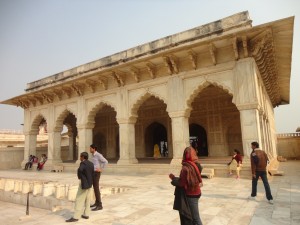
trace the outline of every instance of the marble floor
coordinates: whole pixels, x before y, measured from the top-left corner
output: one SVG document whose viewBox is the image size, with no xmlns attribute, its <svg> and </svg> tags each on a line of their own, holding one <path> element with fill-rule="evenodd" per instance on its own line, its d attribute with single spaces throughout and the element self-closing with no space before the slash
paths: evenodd
<svg viewBox="0 0 300 225">
<path fill-rule="evenodd" d="M 247 179 L 235 179 L 235 177 L 222 178 L 204 179 L 204 187 L 201 189 L 203 194 L 199 202 L 200 214 L 203 224 L 208 225 L 239 225 L 300 224 L 300 161 L 288 161 L 280 164 L 280 169 L 285 172 L 285 176 L 278 176 L 270 177 L 269 180 L 274 200 L 274 205 L 269 204 L 266 199 L 263 185 L 260 180 L 258 184 L 258 195 L 256 200 L 248 200 L 251 188 L 251 180 Z M 101 186 L 116 186 L 128 187 L 127 191 L 115 194 L 108 195 L 103 197 L 103 203 L 104 209 L 100 211 L 92 212 L 88 220 L 82 219 L 73 224 L 126 225 L 175 225 L 180 224 L 178 212 L 173 210 L 174 188 L 171 184 L 167 174 L 136 174 L 120 175 L 104 173 L 101 177 Z M 0 202 L 0 225 L 7 225 L 21 224 L 28 225 L 50 225 L 68 224 L 64 221 L 72 216 L 73 208 L 60 208 L 55 211 L 50 211 L 37 208 L 30 208 L 29 216 L 25 216 L 26 207 L 22 205 L 18 205 L 6 202 Z M 72 183 L 77 182 L 76 173 L 50 173 L 42 171 L 38 173 L 34 171 L 2 171 L 0 173 L 0 177 L 12 177 L 16 178 L 25 176 L 29 179 L 45 179 L 45 178 L 62 182 Z"/>
</svg>

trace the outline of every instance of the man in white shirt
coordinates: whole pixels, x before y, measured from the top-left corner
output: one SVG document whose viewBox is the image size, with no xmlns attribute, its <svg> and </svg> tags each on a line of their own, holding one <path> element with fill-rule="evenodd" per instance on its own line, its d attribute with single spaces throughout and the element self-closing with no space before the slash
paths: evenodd
<svg viewBox="0 0 300 225">
<path fill-rule="evenodd" d="M 92 161 L 94 165 L 94 166 L 93 187 L 95 195 L 96 200 L 95 203 L 90 207 L 95 207 L 92 211 L 102 210 L 103 208 L 101 199 L 101 195 L 99 185 L 100 178 L 101 174 L 108 162 L 103 156 L 103 155 L 98 152 L 97 151 L 97 147 L 93 144 L 91 145 L 90 146 L 90 153 L 92 153 Z"/>
</svg>

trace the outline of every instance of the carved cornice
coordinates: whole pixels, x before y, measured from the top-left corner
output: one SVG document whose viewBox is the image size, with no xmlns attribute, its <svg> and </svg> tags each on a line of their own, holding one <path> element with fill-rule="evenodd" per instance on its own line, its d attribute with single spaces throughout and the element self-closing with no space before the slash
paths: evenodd
<svg viewBox="0 0 300 225">
<path fill-rule="evenodd" d="M 272 31 L 268 29 L 258 35 L 250 40 L 250 49 L 252 57 L 255 59 L 257 66 L 259 70 L 264 83 L 264 85 L 274 107 L 280 103 L 280 92 L 278 83 L 277 64 L 275 58 L 275 51 L 273 42 Z"/>
</svg>

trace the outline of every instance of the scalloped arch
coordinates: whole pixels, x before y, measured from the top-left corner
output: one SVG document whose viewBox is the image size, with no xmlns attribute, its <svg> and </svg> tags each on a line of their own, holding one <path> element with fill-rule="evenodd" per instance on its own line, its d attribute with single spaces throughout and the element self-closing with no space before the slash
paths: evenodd
<svg viewBox="0 0 300 225">
<path fill-rule="evenodd" d="M 192 106 L 191 108 L 192 103 L 196 97 L 202 90 L 211 85 L 219 88 L 223 90 L 231 96 L 233 96 L 233 93 L 231 89 L 222 83 L 220 83 L 216 81 L 212 81 L 206 80 L 206 81 L 199 85 L 190 95 L 187 99 L 187 108 L 191 110 Z"/>
<path fill-rule="evenodd" d="M 137 112 L 139 108 L 145 101 L 151 97 L 154 97 L 162 101 L 163 101 L 163 103 L 167 105 L 167 103 L 165 99 L 158 95 L 149 91 L 146 92 L 138 98 L 136 102 L 132 105 L 130 112 L 131 113 L 130 117 L 137 117 Z"/>
<path fill-rule="evenodd" d="M 57 118 L 55 122 L 55 128 L 56 130 L 63 127 L 63 123 L 64 119 L 68 116 L 69 113 L 73 115 L 74 115 L 74 116 L 77 120 L 76 114 L 73 113 L 72 110 L 68 109 L 64 109 L 66 110 L 63 110 Z"/>
<path fill-rule="evenodd" d="M 88 112 L 87 123 L 88 124 L 94 124 L 95 122 L 95 117 L 98 111 L 105 106 L 109 106 L 114 109 L 114 110 L 117 114 L 117 111 L 114 105 L 106 101 L 101 100 L 98 104 L 97 104 Z"/>
<path fill-rule="evenodd" d="M 34 131 L 38 132 L 39 130 L 39 126 L 43 119 L 46 121 L 47 121 L 45 116 L 41 113 L 37 114 L 39 115 L 36 115 L 31 124 L 30 129 L 32 131 Z"/>
</svg>

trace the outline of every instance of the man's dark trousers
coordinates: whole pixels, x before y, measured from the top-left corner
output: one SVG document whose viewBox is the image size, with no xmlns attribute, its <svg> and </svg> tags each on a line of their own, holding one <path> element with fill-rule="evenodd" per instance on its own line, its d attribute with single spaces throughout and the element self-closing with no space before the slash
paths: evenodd
<svg viewBox="0 0 300 225">
<path fill-rule="evenodd" d="M 252 191 L 251 196 L 254 197 L 257 195 L 257 182 L 260 176 L 263 182 L 266 194 L 266 198 L 269 200 L 273 200 L 272 193 L 271 195 L 271 190 L 267 179 L 267 175 L 266 171 L 256 171 L 256 177 L 254 178 L 252 178 Z"/>
<path fill-rule="evenodd" d="M 95 203 L 97 206 L 102 207 L 101 195 L 100 193 L 99 182 L 100 180 L 101 172 L 96 172 L 95 170 L 93 180 L 93 187 L 95 195 L 96 200 Z"/>
</svg>

